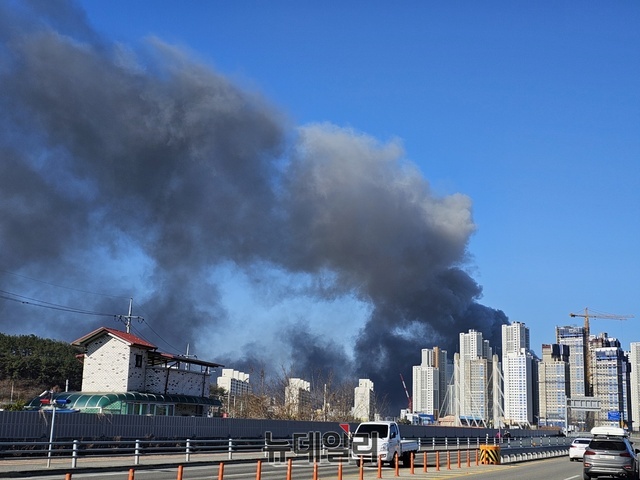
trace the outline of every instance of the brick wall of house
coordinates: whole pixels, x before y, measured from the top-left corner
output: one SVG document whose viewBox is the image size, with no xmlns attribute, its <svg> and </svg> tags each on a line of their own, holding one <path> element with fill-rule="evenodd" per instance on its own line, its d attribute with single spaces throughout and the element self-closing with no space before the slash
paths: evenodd
<svg viewBox="0 0 640 480">
<path fill-rule="evenodd" d="M 148 350 L 133 346 L 130 347 L 129 366 L 129 370 L 127 391 L 145 392 L 145 382 L 147 367 L 147 351 Z M 137 360 L 136 356 L 140 356 L 140 360 Z"/>
<path fill-rule="evenodd" d="M 205 375 L 204 380 L 202 373 L 194 371 L 183 370 L 175 368 L 149 367 L 146 371 L 146 392 L 150 393 L 165 394 L 177 394 L 199 396 L 209 396 L 210 375 Z M 204 395 L 203 394 L 203 380 L 204 382 Z"/>
<path fill-rule="evenodd" d="M 120 340 L 107 335 L 104 335 L 88 345 L 84 359 L 82 391 L 87 392 L 126 392 L 129 374 L 130 356 L 130 347 Z"/>
</svg>

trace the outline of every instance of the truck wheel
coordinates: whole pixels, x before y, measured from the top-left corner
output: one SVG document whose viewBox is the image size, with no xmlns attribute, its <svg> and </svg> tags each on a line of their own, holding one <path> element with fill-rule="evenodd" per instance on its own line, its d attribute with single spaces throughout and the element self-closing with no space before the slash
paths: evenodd
<svg viewBox="0 0 640 480">
<path fill-rule="evenodd" d="M 411 459 L 411 454 L 410 452 L 406 452 L 402 454 L 402 461 L 403 467 L 407 467 L 406 468 L 410 467 Z"/>
</svg>

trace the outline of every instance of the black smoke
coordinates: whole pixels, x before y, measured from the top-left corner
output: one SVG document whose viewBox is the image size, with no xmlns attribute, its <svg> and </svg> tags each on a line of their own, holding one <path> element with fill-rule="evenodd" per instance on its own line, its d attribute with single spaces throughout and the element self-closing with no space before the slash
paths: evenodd
<svg viewBox="0 0 640 480">
<path fill-rule="evenodd" d="M 346 376 L 369 378 L 396 403 L 404 401 L 398 373 L 410 379 L 410 367 L 420 362 L 420 349 L 437 345 L 456 352 L 459 332 L 478 328 L 496 346 L 502 324 L 508 322 L 503 313 L 480 305 L 481 289 L 468 273 L 468 240 L 475 230 L 469 198 L 463 195 L 436 196 L 415 166 L 406 160 L 398 141 L 383 144 L 363 134 L 326 123 L 292 128 L 279 110 L 258 95 L 240 89 L 222 75 L 178 49 L 152 37 L 141 50 L 110 43 L 93 32 L 81 11 L 70 4 L 55 11 L 37 3 L 0 3 L 0 270 L 0 290 L 40 299 L 51 294 L 48 286 L 32 278 L 72 287 L 48 301 L 103 312 L 126 313 L 126 300 L 133 290 L 152 329 L 175 346 L 198 345 L 200 356 L 236 367 L 251 357 L 269 365 L 269 352 L 282 351 L 302 378 L 311 369 L 324 368 Z M 227 265 L 262 283 L 270 270 L 289 280 L 290 291 L 278 295 L 303 295 L 313 303 L 351 297 L 370 306 L 370 317 L 364 320 L 357 338 L 339 339 L 315 325 L 293 319 L 283 325 L 259 325 L 253 330 L 230 317 L 221 302 L 218 268 Z M 31 309 L 11 301 L 0 301 L 0 324 L 7 330 L 15 329 L 72 340 L 105 323 L 105 318 L 74 318 L 54 310 Z M 247 350 L 224 343 L 228 329 L 247 330 Z M 226 350 L 207 351 L 204 339 L 215 338 Z M 109 292 L 120 298 L 90 296 L 86 292 Z M 306 279 L 304 288 L 295 283 L 300 277 Z"/>
</svg>

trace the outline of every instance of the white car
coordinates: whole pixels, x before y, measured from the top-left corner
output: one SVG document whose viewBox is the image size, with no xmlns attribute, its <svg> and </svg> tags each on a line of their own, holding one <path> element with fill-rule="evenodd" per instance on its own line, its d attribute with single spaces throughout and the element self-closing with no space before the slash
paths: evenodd
<svg viewBox="0 0 640 480">
<path fill-rule="evenodd" d="M 592 438 L 575 438 L 570 446 L 569 453 L 569 457 L 570 461 L 583 460 L 584 453 Z"/>
</svg>

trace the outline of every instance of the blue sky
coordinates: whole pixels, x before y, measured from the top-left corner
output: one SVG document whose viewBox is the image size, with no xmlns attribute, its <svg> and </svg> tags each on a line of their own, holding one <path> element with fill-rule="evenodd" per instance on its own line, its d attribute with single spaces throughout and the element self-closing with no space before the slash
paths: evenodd
<svg viewBox="0 0 640 480">
<path fill-rule="evenodd" d="M 109 1 L 85 0 L 70 4 L 8 2 L 0 11 L 1 54 L 12 61 L 0 73 L 11 87 L 0 100 L 12 114 L 0 117 L 7 133 L 0 138 L 6 157 L 29 173 L 5 183 L 0 205 L 11 222 L 0 237 L 7 246 L 0 258 L 0 290 L 35 300 L 105 312 L 126 313 L 128 298 L 134 296 L 134 314 L 146 316 L 138 332 L 164 349 L 181 351 L 189 341 L 199 356 L 243 369 L 248 356 L 283 365 L 305 352 L 308 366 L 345 364 L 349 358 L 410 345 L 401 366 L 420 363 L 419 348 L 432 346 L 476 314 L 502 322 L 499 312 L 530 327 L 532 349 L 555 340 L 555 325 L 581 324 L 568 313 L 584 311 L 637 316 L 626 321 L 592 319 L 591 330 L 619 337 L 624 348 L 640 338 L 638 237 L 640 233 L 640 5 L 635 2 L 329 2 Z M 74 321 L 29 316 L 13 297 L 2 305 L 5 334 L 35 333 L 71 341 L 108 320 Z M 395 364 L 376 384 L 389 384 L 402 397 Z M 41 207 L 16 215 L 15 202 Z M 227 154 L 237 160 L 230 166 L 216 158 Z M 447 314 L 459 322 L 447 328 Z M 420 306 L 430 307 L 420 320 Z"/>
<path fill-rule="evenodd" d="M 542 343 L 554 342 L 554 326 L 575 323 L 568 314 L 588 307 L 597 312 L 638 315 L 640 210 L 640 17 L 640 6 L 634 2 L 403 2 L 297 2 L 166 2 L 82 1 L 91 25 L 110 39 L 137 46 L 149 34 L 185 48 L 247 89 L 260 91 L 297 125 L 324 121 L 355 128 L 382 141 L 400 138 L 408 159 L 416 163 L 435 190 L 443 194 L 462 193 L 471 197 L 477 230 L 469 245 L 473 275 L 483 287 L 482 303 L 504 311 L 511 321 L 523 321 L 531 327 L 532 345 L 538 352 Z M 639 319 L 624 322 L 592 320 L 593 329 L 620 337 L 626 349 L 629 341 L 640 340 Z"/>
</svg>

